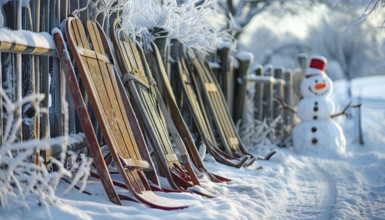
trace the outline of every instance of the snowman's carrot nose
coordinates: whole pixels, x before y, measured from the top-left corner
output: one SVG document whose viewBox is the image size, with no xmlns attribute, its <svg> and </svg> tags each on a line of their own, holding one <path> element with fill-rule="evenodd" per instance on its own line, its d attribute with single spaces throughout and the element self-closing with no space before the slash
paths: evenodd
<svg viewBox="0 0 385 220">
<path fill-rule="evenodd" d="M 326 83 L 318 83 L 320 84 L 316 84 L 315 87 L 317 90 L 320 90 L 326 87 Z"/>
</svg>

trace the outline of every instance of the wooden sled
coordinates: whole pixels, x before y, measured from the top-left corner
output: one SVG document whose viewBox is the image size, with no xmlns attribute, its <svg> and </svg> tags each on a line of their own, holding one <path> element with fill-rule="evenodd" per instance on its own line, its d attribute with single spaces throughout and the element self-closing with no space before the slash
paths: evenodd
<svg viewBox="0 0 385 220">
<path fill-rule="evenodd" d="M 142 49 L 131 41 L 126 33 L 120 27 L 119 19 L 117 19 L 113 25 L 111 34 L 118 62 L 123 75 L 122 80 L 125 85 L 138 117 L 155 153 L 155 156 L 160 174 L 166 178 L 173 189 L 188 190 L 209 197 L 213 197 L 207 192 L 202 193 L 204 189 L 196 190 L 196 186 L 200 186 L 200 183 L 193 169 L 193 165 L 190 162 L 189 147 L 190 141 L 187 136 L 180 136 L 178 128 L 182 125 L 183 121 L 179 121 L 178 127 L 175 124 L 156 86 L 156 83 L 153 78 Z M 175 153 L 169 135 L 170 133 L 179 153 L 178 157 Z M 193 155 L 191 158 L 195 164 L 197 158 Z M 211 177 L 215 178 L 215 176 L 205 172 Z M 195 145 L 190 146 L 195 148 Z"/>
<path fill-rule="evenodd" d="M 239 168 L 247 163 L 251 163 L 249 162 L 250 156 L 246 155 L 238 158 L 232 155 L 230 149 L 226 152 L 225 152 L 219 147 L 205 110 L 205 106 L 201 106 L 202 101 L 199 91 L 194 88 L 194 84 L 196 84 L 195 79 L 190 73 L 184 56 L 183 47 L 181 44 L 175 41 L 172 46 L 172 53 L 173 59 L 176 63 L 175 70 L 177 76 L 178 74 L 178 82 L 180 82 L 185 99 L 184 103 L 187 103 L 189 111 L 193 118 L 199 134 L 201 138 L 205 144 L 209 153 L 214 157 L 216 161 L 231 166 Z"/>
<path fill-rule="evenodd" d="M 175 97 L 173 92 L 164 67 L 160 53 L 156 45 L 152 42 L 152 52 L 148 53 L 146 57 L 149 62 L 151 61 L 152 66 L 151 70 L 153 75 L 156 80 L 158 85 L 162 86 L 163 96 L 166 103 L 172 118 L 177 127 L 180 136 L 184 142 L 186 147 L 193 162 L 195 166 L 201 174 L 206 175 L 214 182 L 226 182 L 231 181 L 230 179 L 211 173 L 205 168 L 204 164 L 196 146 L 189 130 L 176 104 Z"/>
<path fill-rule="evenodd" d="M 76 18 L 70 17 L 65 20 L 63 28 L 83 84 L 101 128 L 112 158 L 117 169 L 126 186 L 130 191 L 136 200 L 151 207 L 167 210 L 186 208 L 188 204 L 183 204 L 183 201 L 163 198 L 153 193 L 146 177 L 145 172 L 157 181 L 155 170 L 136 119 L 134 112 L 126 95 L 125 95 L 123 86 L 115 70 L 112 54 L 105 36 L 100 26 L 90 21 L 87 22 L 88 32 L 93 46 L 91 47 L 86 35 L 84 28 L 80 20 Z M 84 128 L 91 128 L 89 117 L 82 114 L 80 118 L 89 143 L 90 147 L 98 173 L 109 196 L 113 198 L 115 203 L 120 204 L 119 197 L 117 197 L 110 175 L 106 169 L 106 163 L 101 153 L 94 133 Z M 76 99 L 76 95 L 82 97 L 78 88 L 74 88 L 75 76 L 68 54 L 64 46 L 61 52 L 58 49 L 58 54 L 61 59 L 62 64 L 67 66 L 67 79 L 74 78 L 69 81 L 71 90 L 76 92 L 72 95 Z M 84 102 L 80 103 L 82 107 L 77 107 L 78 112 L 87 112 Z M 57 40 L 56 43 L 57 46 L 64 43 Z M 60 37 L 55 36 L 55 40 Z M 79 111 L 79 108 L 84 109 Z"/>
<path fill-rule="evenodd" d="M 246 157 L 250 158 L 242 165 L 245 167 L 249 166 L 254 163 L 257 158 L 249 153 L 243 143 L 236 129 L 228 109 L 225 99 L 218 83 L 212 73 L 210 68 L 201 61 L 197 56 L 191 57 L 193 79 L 195 76 L 197 83 L 197 91 L 203 91 L 202 105 L 207 106 L 207 111 L 211 118 L 212 127 L 215 128 L 219 136 L 224 151 L 234 157 L 232 158 L 238 158 L 242 161 Z"/>
</svg>

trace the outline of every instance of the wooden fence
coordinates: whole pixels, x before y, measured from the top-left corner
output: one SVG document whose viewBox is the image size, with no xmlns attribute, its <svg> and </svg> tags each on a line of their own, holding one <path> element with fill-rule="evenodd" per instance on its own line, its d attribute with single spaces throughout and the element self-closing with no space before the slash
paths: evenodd
<svg viewBox="0 0 385 220">
<path fill-rule="evenodd" d="M 43 55 L 38 55 L 34 52 L 24 53 L 11 53 L 0 46 L 1 58 L 1 64 L 0 75 L 3 89 L 12 100 L 19 100 L 29 94 L 42 93 L 45 97 L 41 105 L 49 110 L 49 114 L 35 115 L 32 105 L 18 109 L 17 114 L 21 115 L 24 120 L 33 123 L 24 123 L 22 131 L 18 135 L 19 141 L 25 140 L 59 136 L 63 134 L 63 109 L 61 98 L 65 96 L 69 104 L 69 132 L 74 134 L 82 132 L 81 127 L 71 100 L 58 60 L 54 54 L 48 52 Z M 299 73 L 281 68 L 276 68 L 272 66 L 259 67 L 250 71 L 251 60 L 238 60 L 239 64 L 236 70 L 233 66 L 233 59 L 229 48 L 223 48 L 215 55 L 221 65 L 216 70 L 218 80 L 221 84 L 230 111 L 233 115 L 235 121 L 242 120 L 249 108 L 254 108 L 254 118 L 260 120 L 265 119 L 269 122 L 280 115 L 283 119 L 283 123 L 292 123 L 291 119 L 273 99 L 277 96 L 281 97 L 291 106 L 295 105 L 298 100 L 296 96 L 296 86 L 298 86 Z M 104 19 L 106 25 L 104 27 L 108 36 L 109 31 L 109 25 L 117 14 L 107 15 L 96 15 L 94 7 L 85 7 L 88 1 L 78 0 L 35 0 L 31 2 L 29 7 L 24 7 L 21 0 L 13 0 L 4 5 L 5 19 L 4 27 L 14 30 L 29 30 L 35 32 L 49 32 L 55 27 L 60 27 L 60 22 L 73 12 L 77 12 L 77 16 L 84 22 L 90 18 L 100 21 Z M 165 63 L 170 62 L 167 58 L 168 49 L 166 41 L 159 41 L 162 56 Z M 5 121 L 4 112 L 0 111 L 1 124 L 0 129 L 0 147 L 3 143 L 3 126 Z M 81 140 L 73 145 L 69 148 L 78 149 L 85 146 L 85 140 Z M 56 155 L 58 150 L 54 148 L 46 155 Z M 300 60 L 301 65 L 305 66 L 306 60 L 303 56 Z M 250 93 L 250 87 L 254 87 L 255 94 Z M 100 134 L 98 127 L 95 123 L 96 131 Z M 253 102 L 249 102 L 250 97 L 253 97 Z M 3 100 L 0 96 L 0 107 Z"/>
<path fill-rule="evenodd" d="M 275 99 L 280 98 L 288 105 L 294 107 L 298 102 L 300 98 L 299 85 L 307 65 L 307 54 L 299 54 L 297 58 L 298 65 L 294 70 L 281 67 L 275 67 L 272 65 L 258 66 L 251 70 L 250 67 L 252 61 L 245 59 L 237 59 L 238 63 L 237 69 L 232 66 L 230 48 L 221 48 L 218 52 L 216 61 L 221 64 L 216 70 L 218 79 L 221 84 L 224 95 L 228 103 L 229 109 L 233 116 L 235 122 L 241 120 L 242 124 L 247 125 L 247 119 L 246 115 L 249 108 L 253 109 L 253 119 L 261 121 L 265 120 L 268 124 L 280 116 L 283 120 L 276 125 L 277 133 L 281 132 L 283 124 L 293 124 L 295 117 L 289 112 L 284 110 L 280 104 Z"/>
</svg>

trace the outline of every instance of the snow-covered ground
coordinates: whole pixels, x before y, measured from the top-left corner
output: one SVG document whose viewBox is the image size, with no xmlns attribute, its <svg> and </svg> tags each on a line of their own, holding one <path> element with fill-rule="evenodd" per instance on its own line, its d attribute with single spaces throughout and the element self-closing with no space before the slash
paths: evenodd
<svg viewBox="0 0 385 220">
<path fill-rule="evenodd" d="M 12 207 L 5 209 L 0 209 L 0 219 L 46 219 L 50 216 L 54 219 L 173 219 L 378 219 L 385 218 L 385 137 L 384 132 L 385 126 L 385 76 L 357 79 L 352 84 L 354 96 L 362 95 L 362 122 L 365 145 L 361 146 L 357 142 L 357 133 L 354 129 L 354 120 L 346 120 L 341 118 L 339 122 L 343 124 L 348 144 L 345 155 L 312 153 L 300 154 L 289 148 L 278 149 L 278 154 L 269 161 L 261 161 L 249 168 L 236 169 L 217 163 L 210 156 L 206 156 L 206 165 L 210 171 L 231 178 L 233 182 L 217 184 L 207 181 L 202 182 L 203 187 L 217 196 L 212 199 L 204 198 L 198 195 L 183 193 L 157 193 L 162 196 L 186 201 L 191 204 L 187 209 L 173 211 L 163 211 L 149 208 L 140 204 L 131 202 L 124 202 L 124 206 L 118 206 L 111 203 L 106 196 L 100 183 L 95 180 L 88 183 L 87 190 L 95 194 L 91 195 L 82 194 L 75 190 L 64 196 L 60 194 L 68 185 L 63 182 L 59 189 L 57 202 L 47 209 L 32 203 L 29 209 Z M 345 100 L 345 82 L 336 82 L 335 100 Z M 261 151 L 254 149 L 249 149 L 253 151 Z"/>
</svg>

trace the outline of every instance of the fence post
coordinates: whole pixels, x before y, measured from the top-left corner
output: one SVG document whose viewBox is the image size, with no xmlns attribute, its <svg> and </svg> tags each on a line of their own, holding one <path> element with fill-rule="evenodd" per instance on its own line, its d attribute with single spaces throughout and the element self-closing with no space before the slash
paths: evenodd
<svg viewBox="0 0 385 220">
<path fill-rule="evenodd" d="M 15 101 L 15 95 L 13 91 L 14 89 L 15 84 L 14 77 L 14 54 L 8 53 L 1 53 L 1 64 L 2 64 L 1 68 L 2 78 L 1 77 L 3 91 L 11 100 Z M 7 23 L 4 23 L 4 27 L 7 27 L 13 29 L 13 17 L 14 13 L 4 13 L 4 19 Z M 14 3 L 15 2 L 9 2 L 4 5 L 3 6 L 4 11 L 9 11 L 11 12 L 15 10 Z M 1 128 L 3 125 L 4 120 L 1 117 L 2 123 L 0 126 Z M 2 105 L 0 111 L 2 112 L 3 110 Z M 1 103 L 2 101 L 2 97 L 0 97 L 1 99 Z M 1 139 L 3 140 L 3 135 Z M 4 117 L 6 117 L 5 114 Z"/>
<path fill-rule="evenodd" d="M 293 74 L 292 70 L 286 70 L 284 71 L 285 89 L 285 100 L 284 98 L 285 103 L 291 107 L 295 106 L 294 105 L 293 94 Z M 289 125 L 293 124 L 293 113 L 286 110 L 285 110 L 283 114 L 284 123 Z"/>
<path fill-rule="evenodd" d="M 169 49 L 170 49 L 169 45 L 168 32 L 162 28 L 153 28 L 152 33 L 155 37 L 156 35 L 154 42 L 158 49 L 162 60 L 162 62 L 166 71 L 167 76 L 169 79 L 172 85 L 175 85 L 177 81 L 175 79 L 175 75 L 171 76 L 172 73 L 168 55 L 169 55 Z M 161 84 L 157 84 L 159 90 L 163 97 L 164 93 L 164 89 Z M 158 83 L 161 81 L 159 77 L 162 77 L 158 74 L 153 74 L 153 78 L 154 77 Z M 150 69 L 152 65 L 157 65 L 151 63 L 157 62 L 153 59 L 151 60 L 147 60 L 149 63 Z M 170 44 L 178 43 L 175 39 L 174 43 Z M 175 89 L 181 89 L 179 88 L 172 88 Z"/>
<path fill-rule="evenodd" d="M 233 116 L 234 122 L 238 122 L 238 120 L 241 120 L 242 124 L 245 125 L 247 118 L 248 110 L 249 90 L 248 76 L 250 75 L 250 65 L 253 59 L 253 55 L 248 52 L 241 52 L 237 54 L 237 59 L 239 63 L 238 70 L 237 69 L 236 74 L 235 97 L 237 97 L 234 103 L 235 104 L 234 109 L 234 114 Z"/>
<path fill-rule="evenodd" d="M 357 111 L 357 119 L 358 123 L 357 121 L 358 132 L 359 140 L 359 144 L 362 145 L 364 144 L 363 134 L 362 127 L 362 114 L 361 107 L 362 106 L 358 107 L 356 111 Z M 358 98 L 358 103 L 362 103 L 361 96 L 361 94 Z"/>
<path fill-rule="evenodd" d="M 169 78 L 170 80 L 170 68 L 168 55 L 169 51 L 168 35 L 169 33 L 165 30 L 163 28 L 159 28 L 155 27 L 152 31 L 152 33 L 155 37 L 154 43 L 155 43 L 159 50 L 159 52 L 161 56 L 162 61 L 166 71 Z"/>
<path fill-rule="evenodd" d="M 264 83 L 265 82 L 256 80 L 254 84 L 254 118 L 260 121 L 264 120 L 263 119 L 263 101 Z M 263 72 L 263 68 L 260 64 L 255 70 L 254 72 L 257 77 L 261 77 L 265 74 Z"/>
<path fill-rule="evenodd" d="M 226 100 L 230 114 L 233 115 L 234 95 L 234 81 L 233 66 L 231 61 L 230 52 L 231 52 L 230 47 L 224 47 L 218 50 L 218 54 L 220 61 L 220 68 L 219 75 L 221 79 L 218 80 L 222 83 L 221 84 L 222 90 Z"/>
<path fill-rule="evenodd" d="M 301 73 L 304 73 L 306 71 L 308 63 L 308 58 L 307 54 L 303 53 L 299 53 L 297 56 L 297 60 L 300 70 L 301 68 Z"/>
<path fill-rule="evenodd" d="M 275 81 L 274 88 L 273 100 L 274 104 L 273 113 L 274 114 L 273 118 L 275 119 L 279 117 L 280 116 L 282 120 L 277 123 L 277 125 L 275 129 L 276 131 L 277 136 L 281 136 L 282 132 L 283 122 L 284 117 L 283 116 L 283 110 L 282 106 L 278 103 L 274 99 L 279 97 L 283 100 L 285 100 L 284 88 L 285 84 L 284 77 L 284 67 L 274 68 L 274 75 Z"/>
<path fill-rule="evenodd" d="M 265 85 L 264 83 L 263 100 L 263 118 L 267 120 L 267 122 L 271 122 L 271 121 L 273 118 L 273 108 L 274 110 L 273 95 L 274 85 L 275 81 L 273 77 L 273 66 L 271 65 L 267 65 L 264 72 L 265 74 L 265 76 L 269 77 L 270 80 L 266 80 Z"/>
<path fill-rule="evenodd" d="M 274 71 L 274 77 L 276 81 L 274 85 L 274 90 L 273 99 L 274 99 L 278 97 L 282 98 L 283 100 L 285 99 L 284 90 L 284 85 L 285 83 L 283 79 L 284 77 L 284 70 L 281 66 L 280 68 L 275 68 Z M 275 101 L 273 112 L 274 118 L 277 118 L 278 116 L 282 116 L 282 107 Z"/>
<path fill-rule="evenodd" d="M 32 94 L 36 94 L 37 92 L 35 85 L 36 80 L 35 80 L 37 72 L 35 72 L 35 66 L 34 68 L 35 60 L 35 56 L 31 55 L 21 55 L 22 64 L 22 77 L 23 75 L 22 83 L 23 87 L 22 96 L 27 96 Z M 23 116 L 23 122 L 22 131 L 24 140 L 28 140 L 35 139 L 39 138 L 37 133 L 37 129 L 38 123 L 36 123 L 38 119 L 37 115 L 35 114 L 34 105 L 34 100 L 33 103 L 23 106 L 22 114 Z M 28 10 L 31 8 L 22 7 L 22 17 L 25 19 L 22 19 L 22 29 L 25 30 L 33 31 L 33 22 L 34 18 L 32 16 L 33 10 Z"/>
</svg>

